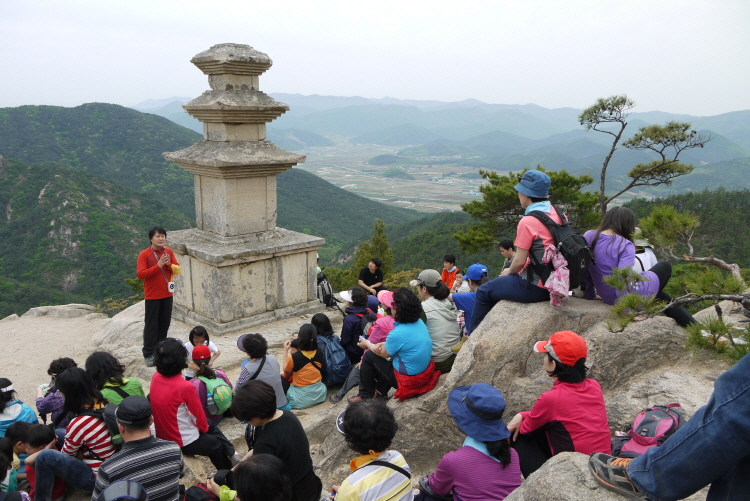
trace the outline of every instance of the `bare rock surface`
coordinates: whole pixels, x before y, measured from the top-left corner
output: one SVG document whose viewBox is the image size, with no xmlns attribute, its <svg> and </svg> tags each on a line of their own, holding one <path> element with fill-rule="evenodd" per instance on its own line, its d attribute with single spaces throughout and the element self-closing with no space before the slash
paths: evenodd
<svg viewBox="0 0 750 501">
<path fill-rule="evenodd" d="M 684 346 L 685 332 L 670 319 L 659 317 L 632 324 L 621 333 L 611 333 L 601 326 L 610 308 L 599 302 L 573 298 L 559 309 L 544 303 L 527 305 L 509 302 L 498 303 L 462 349 L 450 374 L 441 376 L 437 389 L 404 402 L 389 401 L 401 427 L 392 447 L 404 454 L 414 473 L 414 485 L 421 475 L 432 472 L 442 455 L 461 446 L 464 436 L 451 419 L 447 407 L 447 395 L 456 386 L 487 382 L 499 388 L 507 398 L 506 422 L 518 411 L 530 409 L 539 394 L 551 388 L 551 381 L 541 368 L 541 356 L 533 352 L 532 345 L 559 330 L 574 330 L 589 342 L 590 375 L 598 380 L 604 390 L 611 430 L 617 430 L 630 423 L 640 409 L 657 404 L 680 401 L 688 418 L 709 399 L 716 377 L 730 366 L 731 362 L 708 352 L 691 351 Z M 35 385 L 47 381 L 46 370 L 51 359 L 69 355 L 81 365 L 93 350 L 109 350 L 127 366 L 127 375 L 139 377 L 147 391 L 153 370 L 145 367 L 141 353 L 144 304 L 139 302 L 111 319 L 102 318 L 86 305 L 35 308 L 20 317 L 3 319 L 4 341 L 9 357 L 2 374 L 13 381 L 21 399 L 33 406 Z M 508 499 L 596 500 L 623 499 L 597 487 L 587 470 L 585 455 L 563 453 L 549 462 Z M 326 490 L 349 474 L 349 462 L 354 455 L 334 427 L 334 419 L 346 406 L 346 400 L 332 406 L 328 401 L 312 408 L 295 412 L 309 435 L 314 464 Z M 240 332 L 210 336 L 222 352 L 215 365 L 225 370 L 233 381 L 237 379 L 244 355 L 236 346 L 237 335 L 247 332 L 260 332 L 269 341 L 269 353 L 280 358 L 283 341 L 293 338 L 301 324 L 309 323 L 311 315 L 302 316 L 257 326 Z M 204 458 L 188 458 L 187 484 L 203 481 L 214 470 Z M 245 425 L 234 419 L 225 419 L 220 426 L 242 455 L 246 450 L 243 437 Z M 186 341 L 191 326 L 173 320 L 169 335 Z M 328 311 L 336 332 L 340 331 L 341 313 Z M 704 491 L 688 499 L 706 499 Z"/>
<path fill-rule="evenodd" d="M 533 343 L 561 330 L 572 330 L 582 335 L 589 345 L 588 365 L 592 367 L 590 375 L 600 383 L 604 391 L 611 431 L 622 429 L 645 407 L 672 402 L 681 402 L 688 418 L 709 399 L 716 376 L 731 366 L 729 361 L 708 353 L 691 351 L 684 346 L 685 332 L 669 318 L 657 317 L 632 324 L 621 333 L 611 333 L 601 325 L 611 308 L 600 302 L 571 298 L 563 308 L 553 308 L 548 303 L 526 304 L 502 302 L 495 307 L 461 350 L 450 374 L 442 376 L 437 388 L 427 394 L 403 402 L 389 401 L 399 424 L 399 431 L 391 447 L 404 454 L 414 474 L 415 483 L 421 475 L 431 473 L 443 454 L 460 447 L 464 437 L 448 413 L 447 398 L 452 387 L 484 382 L 494 385 L 503 392 L 507 403 L 505 418 L 507 423 L 518 411 L 531 409 L 539 394 L 551 388 L 552 382 L 543 370 L 541 356 L 533 351 Z M 348 461 L 354 456 L 333 426 L 335 417 L 347 404 L 343 402 L 318 413 L 317 421 L 306 428 L 311 442 L 317 453 L 313 461 L 326 487 L 348 476 Z M 608 499 L 609 492 L 598 490 L 591 494 L 593 480 L 586 469 L 574 468 L 574 460 L 560 457 L 552 465 L 560 464 L 550 476 L 560 475 L 555 490 L 531 495 L 527 499 Z M 589 497 L 550 497 L 553 491 L 586 492 Z"/>
<path fill-rule="evenodd" d="M 66 305 L 46 306 L 32 308 L 22 315 L 24 317 L 32 317 L 47 316 L 57 318 L 72 318 L 81 317 L 96 312 L 96 308 L 92 305 L 80 304 L 70 304 Z"/>
<path fill-rule="evenodd" d="M 548 461 L 537 471 L 533 474 L 517 489 L 507 497 L 505 501 L 623 501 L 627 498 L 606 489 L 596 482 L 588 469 L 588 456 L 578 453 L 561 453 Z M 704 500 L 707 493 L 707 488 L 685 499 L 692 501 Z"/>
</svg>

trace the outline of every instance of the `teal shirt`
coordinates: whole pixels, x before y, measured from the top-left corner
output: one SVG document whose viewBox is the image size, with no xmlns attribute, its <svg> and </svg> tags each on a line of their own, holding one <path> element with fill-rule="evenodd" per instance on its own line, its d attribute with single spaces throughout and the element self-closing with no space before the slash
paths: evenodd
<svg viewBox="0 0 750 501">
<path fill-rule="evenodd" d="M 431 360 L 432 342 L 425 324 L 421 319 L 414 323 L 404 324 L 396 322 L 394 328 L 389 334 L 385 342 L 385 349 L 392 357 L 394 369 L 403 374 L 412 376 L 420 374 L 426 370 Z"/>
</svg>

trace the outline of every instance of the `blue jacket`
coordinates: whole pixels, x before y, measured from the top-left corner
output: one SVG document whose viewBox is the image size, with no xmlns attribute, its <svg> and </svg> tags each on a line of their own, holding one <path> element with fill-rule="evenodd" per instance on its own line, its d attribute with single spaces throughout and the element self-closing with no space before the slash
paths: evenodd
<svg viewBox="0 0 750 501">
<path fill-rule="evenodd" d="M 363 355 L 364 350 L 358 347 L 359 338 L 362 333 L 361 326 L 361 321 L 362 317 L 356 314 L 363 315 L 372 312 L 367 307 L 351 306 L 344 309 L 347 315 L 344 319 L 340 337 L 342 346 L 345 350 L 349 359 L 352 364 L 358 363 Z"/>
</svg>

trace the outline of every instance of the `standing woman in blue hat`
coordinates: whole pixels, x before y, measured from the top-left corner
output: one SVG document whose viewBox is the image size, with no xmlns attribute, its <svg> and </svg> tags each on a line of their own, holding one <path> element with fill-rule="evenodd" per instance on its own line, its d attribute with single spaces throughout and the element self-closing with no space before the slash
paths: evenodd
<svg viewBox="0 0 750 501">
<path fill-rule="evenodd" d="M 462 447 L 445 455 L 440 461 L 434 473 L 420 481 L 420 495 L 414 499 L 421 500 L 439 499 L 453 494 L 453 498 L 464 501 L 503 500 L 522 483 L 522 478 L 518 456 L 515 450 L 511 448 L 509 438 L 511 434 L 502 419 L 505 403 L 502 393 L 491 385 L 484 383 L 479 383 L 474 385 L 457 387 L 451 391 L 448 401 L 449 410 L 457 425 L 467 436 Z"/>
<path fill-rule="evenodd" d="M 549 202 L 549 192 L 551 181 L 548 175 L 538 170 L 529 170 L 523 174 L 518 184 L 514 187 L 518 194 L 520 204 L 525 214 L 518 223 L 515 242 L 516 252 L 511 265 L 503 270 L 500 276 L 478 288 L 471 320 L 472 329 L 476 329 L 495 304 L 503 299 L 523 303 L 549 302 L 550 296 L 541 279 L 534 271 L 529 258 L 533 258 L 540 264 L 546 249 L 555 244 L 553 235 L 543 223 L 529 214 L 537 210 L 545 213 L 557 224 L 563 224 L 562 216 Z"/>
</svg>

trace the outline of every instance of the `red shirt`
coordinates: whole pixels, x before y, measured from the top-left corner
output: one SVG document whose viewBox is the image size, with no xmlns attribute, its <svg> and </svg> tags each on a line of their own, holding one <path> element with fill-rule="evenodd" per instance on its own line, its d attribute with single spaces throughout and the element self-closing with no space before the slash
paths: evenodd
<svg viewBox="0 0 750 501">
<path fill-rule="evenodd" d="M 165 247 L 162 251 L 156 251 L 150 246 L 139 254 L 137 262 L 137 277 L 144 281 L 144 295 L 146 300 L 167 298 L 173 295 L 168 289 L 167 282 L 173 280 L 173 274 L 170 266 L 158 267 L 158 259 L 166 252 L 169 256 L 172 264 L 179 265 L 172 250 Z"/>
<path fill-rule="evenodd" d="M 555 380 L 552 389 L 541 394 L 530 411 L 521 412 L 523 419 L 520 428 L 520 433 L 525 434 L 541 428 L 545 430 L 552 454 L 557 454 L 561 452 L 577 452 L 589 455 L 595 452 L 611 454 L 611 441 L 605 405 L 601 388 L 596 380 L 588 378 L 579 383 L 566 383 Z"/>
<path fill-rule="evenodd" d="M 175 442 L 181 447 L 188 445 L 198 439 L 200 434 L 208 431 L 208 423 L 200 400 L 193 385 L 182 378 L 181 374 L 169 377 L 164 376 L 157 372 L 153 375 L 150 387 L 150 399 L 152 406 L 152 411 L 157 438 Z"/>
<path fill-rule="evenodd" d="M 453 286 L 458 268 L 454 265 L 452 273 L 444 268 L 441 273 L 441 280 L 449 289 Z"/>
</svg>

